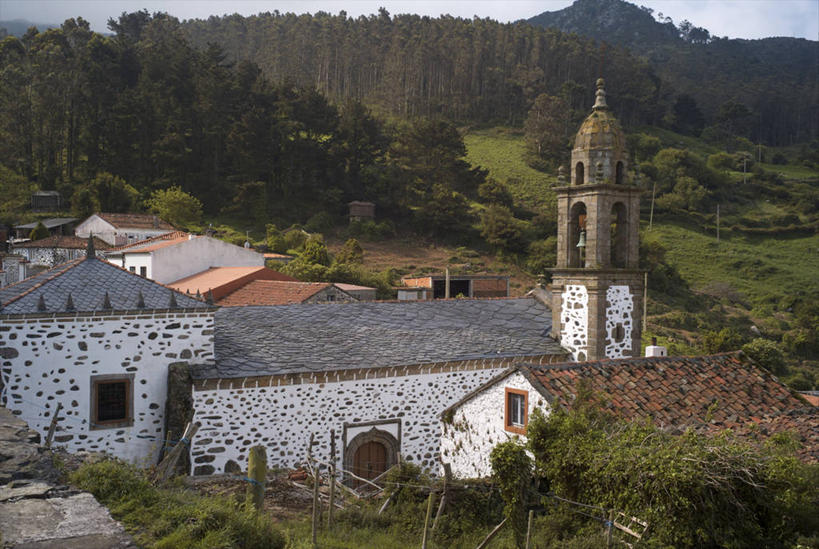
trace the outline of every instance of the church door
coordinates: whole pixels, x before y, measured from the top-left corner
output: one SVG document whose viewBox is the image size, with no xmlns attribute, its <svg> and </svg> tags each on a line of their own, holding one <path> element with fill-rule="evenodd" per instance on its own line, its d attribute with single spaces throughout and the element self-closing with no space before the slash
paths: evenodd
<svg viewBox="0 0 819 549">
<path fill-rule="evenodd" d="M 387 466 L 387 450 L 385 446 L 379 442 L 374 441 L 370 441 L 363 444 L 356 450 L 353 461 L 353 473 L 358 476 L 369 480 L 375 478 L 386 470 Z M 364 483 L 354 478 L 353 486 L 357 488 Z"/>
</svg>

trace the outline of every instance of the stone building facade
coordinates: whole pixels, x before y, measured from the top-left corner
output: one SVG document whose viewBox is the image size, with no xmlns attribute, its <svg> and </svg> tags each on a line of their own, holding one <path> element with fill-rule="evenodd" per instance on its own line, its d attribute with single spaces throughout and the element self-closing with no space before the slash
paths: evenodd
<svg viewBox="0 0 819 549">
<path fill-rule="evenodd" d="M 173 363 L 206 361 L 213 358 L 213 309 L 202 302 L 178 293 L 93 257 L 68 263 L 0 290 L 0 395 L 3 405 L 44 436 L 56 411 L 60 405 L 55 443 L 72 451 L 85 450 L 102 451 L 145 466 L 154 462 L 163 447 L 168 366 Z"/>
<path fill-rule="evenodd" d="M 552 286 L 553 334 L 577 361 L 639 356 L 641 348 L 641 328 L 643 289 L 643 272 L 639 270 L 639 201 L 641 189 L 630 183 L 627 171 L 627 154 L 624 135 L 616 119 L 608 108 L 601 78 L 593 111 L 582 124 L 577 134 L 572 156 L 571 184 L 566 185 L 562 173 L 556 189 L 558 212 L 558 243 L 556 268 L 552 270 Z"/>
</svg>

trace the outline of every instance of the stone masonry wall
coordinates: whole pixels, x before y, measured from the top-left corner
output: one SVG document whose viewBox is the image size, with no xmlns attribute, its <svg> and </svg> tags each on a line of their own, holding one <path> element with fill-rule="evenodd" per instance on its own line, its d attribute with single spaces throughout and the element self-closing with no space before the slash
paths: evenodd
<svg viewBox="0 0 819 549">
<path fill-rule="evenodd" d="M 441 412 L 515 362 L 549 362 L 563 357 L 543 356 L 471 361 L 409 367 L 379 368 L 307 374 L 302 378 L 279 376 L 256 379 L 195 382 L 193 391 L 194 419 L 202 425 L 192 444 L 192 474 L 210 474 L 246 468 L 247 448 L 260 444 L 267 448 L 269 467 L 292 467 L 305 462 L 310 433 L 316 436 L 315 456 L 329 461 L 330 430 L 335 429 L 338 467 L 343 467 L 344 444 L 343 435 L 344 427 L 373 421 L 396 419 L 400 421 L 400 452 L 403 458 L 435 472 L 439 469 L 440 432 L 439 417 Z"/>
<path fill-rule="evenodd" d="M 549 404 L 531 385 L 521 373 L 517 372 L 500 380 L 464 403 L 456 409 L 450 421 L 441 421 L 441 452 L 442 460 L 451 464 L 453 475 L 458 478 L 483 478 L 491 475 L 490 452 L 495 445 L 522 436 L 505 430 L 505 388 L 510 388 L 528 391 L 528 413 L 530 418 L 536 407 L 548 413 Z"/>
<path fill-rule="evenodd" d="M 104 314 L 34 315 L 30 318 L 10 316 L 0 318 L 0 363 L 2 375 L 2 400 L 4 405 L 44 436 L 58 402 L 63 405 L 54 442 L 70 451 L 86 450 L 106 452 L 135 463 L 153 462 L 161 449 L 163 437 L 168 364 L 181 361 L 197 362 L 213 358 L 213 312 L 126 311 Z M 91 428 L 91 376 L 113 374 L 132 374 L 133 425 L 113 428 Z"/>
</svg>

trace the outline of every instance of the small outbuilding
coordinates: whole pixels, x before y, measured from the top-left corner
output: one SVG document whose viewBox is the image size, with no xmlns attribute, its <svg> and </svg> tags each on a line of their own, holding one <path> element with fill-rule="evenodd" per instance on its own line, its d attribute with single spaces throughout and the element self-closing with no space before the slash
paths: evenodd
<svg viewBox="0 0 819 549">
<path fill-rule="evenodd" d="M 351 222 L 356 221 L 362 221 L 373 220 L 375 217 L 375 204 L 371 202 L 361 201 L 353 201 L 348 203 L 349 211 L 349 218 Z"/>
</svg>

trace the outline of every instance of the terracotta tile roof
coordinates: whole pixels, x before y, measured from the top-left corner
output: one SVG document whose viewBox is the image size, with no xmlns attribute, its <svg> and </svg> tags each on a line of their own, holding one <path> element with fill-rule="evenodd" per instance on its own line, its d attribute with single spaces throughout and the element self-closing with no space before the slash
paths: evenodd
<svg viewBox="0 0 819 549">
<path fill-rule="evenodd" d="M 237 290 L 254 281 L 261 280 L 298 282 L 294 278 L 263 266 L 249 266 L 245 267 L 213 267 L 208 270 L 183 278 L 167 285 L 184 293 L 196 294 L 197 290 L 203 295 L 212 290 L 214 299 L 220 299 L 226 295 Z"/>
<path fill-rule="evenodd" d="M 651 417 L 658 426 L 683 426 L 706 422 L 724 427 L 742 426 L 749 421 L 758 421 L 766 416 L 803 407 L 805 403 L 771 374 L 757 367 L 741 351 L 710 356 L 633 358 L 542 366 L 521 365 L 522 371 L 546 398 L 555 405 L 570 407 L 575 397 L 579 384 L 583 381 L 592 391 L 603 394 L 608 409 L 624 418 Z"/>
<path fill-rule="evenodd" d="M 116 252 L 129 250 L 147 246 L 157 242 L 181 239 L 188 236 L 189 233 L 182 231 L 172 231 L 167 233 L 166 233 L 124 245 L 110 247 L 110 252 Z"/>
<path fill-rule="evenodd" d="M 14 230 L 27 230 L 34 229 L 38 223 L 42 223 L 47 229 L 50 229 L 75 222 L 77 218 L 50 218 L 41 220 L 39 222 L 35 222 L 14 226 Z"/>
<path fill-rule="evenodd" d="M 188 241 L 190 238 L 186 236 L 176 238 L 159 240 L 147 245 L 126 248 L 119 252 L 123 254 L 144 253 L 149 253 L 159 249 L 178 244 Z"/>
<path fill-rule="evenodd" d="M 15 248 L 54 248 L 77 249 L 82 249 L 86 248 L 88 242 L 87 238 L 83 238 L 72 235 L 55 235 L 46 238 L 34 241 L 30 241 L 14 245 Z M 108 243 L 94 236 L 94 246 L 96 250 L 106 250 L 111 247 Z"/>
<path fill-rule="evenodd" d="M 816 407 L 819 406 L 819 391 L 800 391 L 800 395 L 812 406 Z"/>
<path fill-rule="evenodd" d="M 263 280 L 254 280 L 217 301 L 218 305 L 225 307 L 260 305 L 282 305 L 302 303 L 320 291 L 331 286 L 331 283 L 322 282 L 316 283 L 293 281 Z"/>
<path fill-rule="evenodd" d="M 369 290 L 376 290 L 376 288 L 344 283 L 334 283 L 338 288 L 344 291 Z"/>
<path fill-rule="evenodd" d="M 107 293 L 111 307 L 106 310 L 132 310 L 140 308 L 139 297 L 141 293 L 144 309 L 164 309 L 175 308 L 184 309 L 209 307 L 206 303 L 177 292 L 98 258 L 84 258 L 62 264 L 12 285 L 0 288 L 0 314 L 29 314 L 71 312 L 89 312 L 105 310 L 105 293 Z M 68 311 L 67 306 L 69 294 L 74 306 L 73 311 Z M 171 294 L 176 302 L 176 306 L 171 308 Z M 41 298 L 46 310 L 41 310 L 40 303 Z"/>
<path fill-rule="evenodd" d="M 757 442 L 763 442 L 771 436 L 782 433 L 791 434 L 801 445 L 796 454 L 804 461 L 814 463 L 819 462 L 819 408 L 814 406 L 770 414 L 756 421 L 750 421 L 731 430 L 741 438 Z"/>
<path fill-rule="evenodd" d="M 266 259 L 293 259 L 294 256 L 290 255 L 271 252 L 267 252 L 263 254 Z"/>
<path fill-rule="evenodd" d="M 96 215 L 117 228 L 152 229 L 173 231 L 174 227 L 168 223 L 151 214 L 106 213 L 96 213 Z"/>
</svg>

